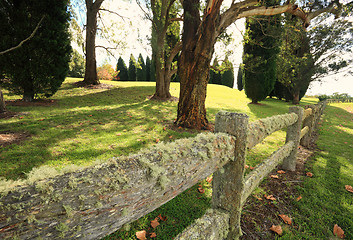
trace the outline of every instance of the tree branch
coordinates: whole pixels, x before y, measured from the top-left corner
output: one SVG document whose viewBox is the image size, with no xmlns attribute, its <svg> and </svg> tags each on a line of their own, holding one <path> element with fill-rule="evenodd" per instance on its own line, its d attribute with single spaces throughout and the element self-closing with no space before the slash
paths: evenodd
<svg viewBox="0 0 353 240">
<path fill-rule="evenodd" d="M 34 37 L 34 36 L 38 30 L 41 24 L 45 17 L 45 14 L 38 23 L 36 27 L 31 34 L 31 35 L 22 41 L 16 46 L 8 49 L 1 52 L 0 51 L 0 55 L 2 55 L 9 52 L 14 50 L 20 47 L 26 42 L 30 40 L 30 39 Z"/>
<path fill-rule="evenodd" d="M 116 12 L 106 9 L 102 8 L 99 8 L 99 11 L 104 11 L 114 14 L 118 16 L 124 20 L 126 20 L 123 18 L 128 18 L 129 20 L 129 17 L 126 17 L 122 16 Z"/>
</svg>

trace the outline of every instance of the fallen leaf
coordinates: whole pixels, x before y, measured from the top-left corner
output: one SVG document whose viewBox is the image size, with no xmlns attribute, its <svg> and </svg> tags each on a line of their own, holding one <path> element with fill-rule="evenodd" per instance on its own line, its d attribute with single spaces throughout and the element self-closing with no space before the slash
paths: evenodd
<svg viewBox="0 0 353 240">
<path fill-rule="evenodd" d="M 93 127 L 93 131 L 96 131 L 98 129 L 94 128 Z"/>
<path fill-rule="evenodd" d="M 118 133 L 115 135 L 120 136 L 121 136 L 121 133 Z"/>
<path fill-rule="evenodd" d="M 264 200 L 263 199 L 259 197 L 255 196 L 255 198 L 256 198 L 260 201 Z"/>
<path fill-rule="evenodd" d="M 353 187 L 349 185 L 345 185 L 345 189 L 350 192 L 353 193 Z"/>
<path fill-rule="evenodd" d="M 25 117 L 19 117 L 19 119 L 23 119 Z"/>
<path fill-rule="evenodd" d="M 307 171 L 306 176 L 311 177 L 314 175 L 310 172 L 308 172 Z"/>
<path fill-rule="evenodd" d="M 136 232 L 136 235 L 137 239 L 142 240 L 146 240 L 147 239 L 146 236 L 146 231 L 145 230 L 141 230 L 143 231 Z"/>
<path fill-rule="evenodd" d="M 202 187 L 199 187 L 198 189 L 199 193 L 203 194 L 205 191 Z"/>
<path fill-rule="evenodd" d="M 270 175 L 270 177 L 275 179 L 279 179 L 279 176 L 277 175 Z"/>
<path fill-rule="evenodd" d="M 279 215 L 286 224 L 291 225 L 292 223 L 292 219 L 286 215 L 282 214 L 279 214 Z"/>
<path fill-rule="evenodd" d="M 154 141 L 156 141 L 157 144 L 160 140 L 158 138 Z"/>
<path fill-rule="evenodd" d="M 213 179 L 212 175 L 211 177 L 207 177 L 206 180 L 208 183 L 211 183 Z"/>
<path fill-rule="evenodd" d="M 250 170 L 253 170 L 255 167 L 250 166 Z"/>
<path fill-rule="evenodd" d="M 158 222 L 158 218 L 155 218 L 155 219 L 151 221 L 151 227 L 154 228 L 155 228 L 161 224 Z"/>
<path fill-rule="evenodd" d="M 155 232 L 151 232 L 153 233 L 150 233 L 150 238 L 155 238 L 157 236 Z"/>
<path fill-rule="evenodd" d="M 339 238 L 344 239 L 345 235 L 344 236 L 344 231 L 336 224 L 334 225 L 333 234 Z"/>
<path fill-rule="evenodd" d="M 278 235 L 282 235 L 283 232 L 281 226 L 279 225 L 275 226 L 277 225 L 272 225 L 270 229 L 272 231 L 278 234 Z"/>
<path fill-rule="evenodd" d="M 89 115 L 87 116 L 92 117 L 94 115 Z"/>
<path fill-rule="evenodd" d="M 296 201 L 300 201 L 302 198 L 302 196 L 300 196 L 296 198 Z"/>
<path fill-rule="evenodd" d="M 165 221 L 167 220 L 167 217 L 164 216 L 164 218 L 160 213 L 158 216 L 160 220 Z"/>
<path fill-rule="evenodd" d="M 265 195 L 263 196 L 268 200 L 276 201 L 275 200 L 277 199 L 272 195 L 267 195 L 269 196 Z"/>
<path fill-rule="evenodd" d="M 277 173 L 280 174 L 285 174 L 285 171 L 281 170 L 278 170 Z"/>
<path fill-rule="evenodd" d="M 174 136 L 169 136 L 169 139 L 172 139 L 173 137 Z"/>
<path fill-rule="evenodd" d="M 250 167 L 247 165 L 245 165 L 245 169 L 248 169 Z"/>
<path fill-rule="evenodd" d="M 141 139 L 137 139 L 138 142 L 141 142 L 143 140 Z"/>
</svg>

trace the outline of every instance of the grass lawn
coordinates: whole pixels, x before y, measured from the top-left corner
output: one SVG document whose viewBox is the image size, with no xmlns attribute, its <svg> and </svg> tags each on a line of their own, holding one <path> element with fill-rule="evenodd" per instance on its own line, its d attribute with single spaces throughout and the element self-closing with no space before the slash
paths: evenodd
<svg viewBox="0 0 353 240">
<path fill-rule="evenodd" d="M 71 164 L 85 165 L 94 163 L 97 159 L 104 160 L 114 156 L 126 155 L 155 144 L 159 141 L 172 141 L 179 138 L 194 136 L 199 132 L 176 128 L 172 122 L 176 118 L 177 102 L 163 102 L 151 101 L 146 98 L 154 93 L 154 83 L 138 82 L 101 82 L 115 86 L 110 89 L 92 89 L 76 88 L 72 84 L 80 79 L 67 79 L 59 91 L 51 98 L 55 102 L 49 106 L 7 106 L 8 110 L 23 113 L 13 118 L 0 119 L 0 133 L 19 132 L 32 136 L 19 144 L 8 145 L 0 148 L 0 176 L 9 179 L 23 178 L 30 170 L 43 164 L 58 168 Z M 283 237 L 307 236 L 311 239 L 322 239 L 323 234 L 327 237 L 332 236 L 333 221 L 346 230 L 346 236 L 353 238 L 353 224 L 348 216 L 353 216 L 352 203 L 352 194 L 344 190 L 344 184 L 353 185 L 352 118 L 353 105 L 333 104 L 327 108 L 318 144 L 322 152 L 315 155 L 315 160 L 308 166 L 315 176 L 306 181 L 299 191 L 303 193 L 303 201 L 294 204 L 297 210 L 296 220 L 300 225 L 300 229 L 287 232 Z M 105 239 L 136 239 L 135 235 L 136 231 L 144 230 L 157 233 L 157 239 L 170 239 L 175 236 L 196 218 L 201 217 L 210 205 L 211 190 L 208 182 L 204 180 L 200 183 L 206 191 L 201 195 L 197 190 L 198 184 L 158 209 L 126 227 L 126 231 L 118 231 Z M 214 123 L 215 115 L 219 110 L 235 111 L 248 114 L 251 121 L 273 115 L 287 113 L 289 104 L 275 99 L 266 99 L 262 105 L 249 105 L 250 100 L 245 97 L 244 92 L 217 85 L 209 85 L 206 103 L 209 121 Z M 266 139 L 264 143 L 251 150 L 247 159 L 247 165 L 254 166 L 279 147 L 284 141 L 285 135 L 284 131 L 279 131 Z M 150 227 L 150 221 L 160 215 L 168 219 L 154 229 Z M 179 83 L 171 83 L 171 92 L 174 97 L 179 95 Z M 316 99 L 302 99 L 301 105 L 316 103 Z M 13 96 L 4 91 L 5 100 L 19 99 L 19 96 Z M 318 226 L 314 216 L 324 222 L 325 231 Z M 315 198 L 321 192 L 323 196 Z M 338 144 L 333 144 L 333 139 Z M 315 205 L 310 201 L 315 201 Z"/>
</svg>

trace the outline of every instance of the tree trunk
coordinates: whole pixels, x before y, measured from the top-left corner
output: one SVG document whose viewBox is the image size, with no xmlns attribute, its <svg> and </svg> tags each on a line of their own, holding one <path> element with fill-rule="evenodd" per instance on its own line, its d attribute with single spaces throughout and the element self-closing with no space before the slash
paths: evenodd
<svg viewBox="0 0 353 240">
<path fill-rule="evenodd" d="M 294 105 L 298 105 L 300 100 L 299 101 L 300 90 L 298 89 L 299 90 L 295 90 L 292 95 L 293 95 L 292 105 L 293 104 Z"/>
<path fill-rule="evenodd" d="M 207 88 L 207 84 L 209 80 L 209 72 L 211 60 L 217 35 L 216 26 L 216 10 L 207 15 L 201 23 L 199 9 L 194 7 L 199 5 L 199 0 L 192 0 L 190 1 L 184 1 L 184 17 L 184 31 L 182 41 L 182 50 L 180 58 L 178 62 L 178 72 L 180 79 L 180 93 L 177 116 L 176 124 L 185 127 L 199 129 L 209 129 L 206 113 L 205 103 Z M 219 0 L 219 5 L 222 3 Z"/>
<path fill-rule="evenodd" d="M 34 91 L 33 81 L 32 79 L 26 83 L 23 88 L 23 101 L 28 102 L 32 102 L 34 99 L 35 92 Z"/>
<path fill-rule="evenodd" d="M 87 20 L 86 33 L 86 57 L 85 70 L 85 74 L 83 82 L 87 85 L 93 84 L 94 85 L 98 85 L 99 81 L 97 75 L 96 64 L 96 60 L 95 41 L 97 29 L 97 14 L 101 3 L 97 5 L 97 0 L 94 4 L 92 1 L 86 1 L 87 14 L 86 15 Z"/>
<path fill-rule="evenodd" d="M 3 97 L 3 94 L 1 88 L 0 89 L 0 113 L 2 113 L 6 111 L 5 104 Z"/>
<path fill-rule="evenodd" d="M 171 97 L 170 90 L 170 79 L 167 75 L 168 73 L 166 70 L 164 58 L 165 53 L 164 48 L 166 32 L 162 30 L 162 34 L 161 32 L 159 32 L 157 37 L 156 52 L 156 62 L 155 60 L 156 68 L 156 91 L 153 97 L 153 98 L 160 99 L 168 99 Z"/>
</svg>

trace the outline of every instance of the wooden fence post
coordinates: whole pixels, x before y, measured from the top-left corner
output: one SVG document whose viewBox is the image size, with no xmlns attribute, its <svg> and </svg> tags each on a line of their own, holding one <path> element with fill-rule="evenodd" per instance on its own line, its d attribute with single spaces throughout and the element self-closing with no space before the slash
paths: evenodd
<svg viewBox="0 0 353 240">
<path fill-rule="evenodd" d="M 305 107 L 307 108 L 311 108 L 312 110 L 312 114 L 308 116 L 307 117 L 303 122 L 303 127 L 309 127 L 309 132 L 306 134 L 304 136 L 300 141 L 300 143 L 302 146 L 309 147 L 312 134 L 314 130 L 314 119 L 316 112 L 316 106 L 314 105 L 309 105 Z"/>
<path fill-rule="evenodd" d="M 288 126 L 287 130 L 286 139 L 286 143 L 290 141 L 294 141 L 294 147 L 291 153 L 288 157 L 284 159 L 283 164 L 283 169 L 293 171 L 295 171 L 296 167 L 296 162 L 298 146 L 299 146 L 300 136 L 302 124 L 302 120 L 304 112 L 304 109 L 300 107 L 294 106 L 296 107 L 290 107 L 289 110 L 290 113 L 293 112 L 297 114 L 298 118 L 297 122 L 292 125 Z"/>
<path fill-rule="evenodd" d="M 225 112 L 221 111 L 216 115 L 215 132 L 223 132 L 232 135 L 236 137 L 235 146 L 234 160 L 225 165 L 223 168 L 214 173 L 213 178 L 213 185 L 212 206 L 214 209 L 226 211 L 230 215 L 229 226 L 229 231 L 227 239 L 232 239 L 230 240 L 238 239 L 242 234 L 240 223 L 241 211 L 241 199 L 244 186 L 244 174 L 248 129 L 248 124 L 249 118 L 246 114 Z"/>
</svg>

